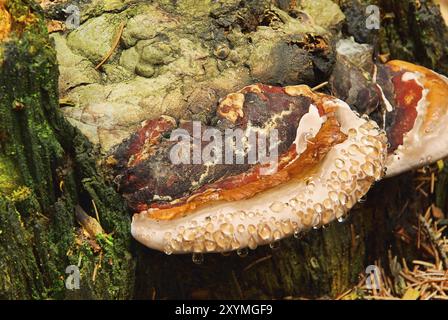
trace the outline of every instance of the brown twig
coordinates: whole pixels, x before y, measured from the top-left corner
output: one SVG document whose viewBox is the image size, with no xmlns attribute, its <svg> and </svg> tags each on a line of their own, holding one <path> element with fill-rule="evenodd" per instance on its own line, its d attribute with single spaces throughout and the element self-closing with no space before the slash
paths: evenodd
<svg viewBox="0 0 448 320">
<path fill-rule="evenodd" d="M 256 260 L 248 265 L 248 266 L 243 269 L 243 271 L 247 271 L 256 265 L 264 261 L 268 260 L 272 258 L 272 255 L 268 255 L 268 256 L 263 257 L 257 260 Z"/>
<path fill-rule="evenodd" d="M 124 29 L 125 23 L 126 22 L 122 22 L 119 27 L 118 31 L 112 46 L 108 53 L 106 55 L 103 59 L 95 68 L 95 70 L 98 70 L 112 55 L 118 45 Z"/>
<path fill-rule="evenodd" d="M 235 287 L 236 286 L 241 299 L 244 299 L 244 295 L 241 287 L 239 283 L 236 275 L 234 270 L 232 270 L 232 276 L 235 283 Z"/>
<path fill-rule="evenodd" d="M 325 82 L 324 82 L 316 86 L 311 89 L 312 91 L 316 91 L 328 85 L 330 83 L 327 81 Z"/>
</svg>

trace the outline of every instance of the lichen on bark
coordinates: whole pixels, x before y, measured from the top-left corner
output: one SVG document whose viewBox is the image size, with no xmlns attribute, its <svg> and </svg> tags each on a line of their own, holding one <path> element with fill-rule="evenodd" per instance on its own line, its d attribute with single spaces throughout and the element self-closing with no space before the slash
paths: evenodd
<svg viewBox="0 0 448 320">
<path fill-rule="evenodd" d="M 62 97 L 72 102 L 71 106 L 63 108 L 64 115 L 94 143 L 100 145 L 102 151 L 106 151 L 133 133 L 142 121 L 165 114 L 178 119 L 192 119 L 210 122 L 210 116 L 219 98 L 246 85 L 259 82 L 275 85 L 285 85 L 302 83 L 317 84 L 330 72 L 334 57 L 332 38 L 343 19 L 343 14 L 335 4 L 328 0 L 321 0 L 312 4 L 308 1 L 297 8 L 301 13 L 301 19 L 295 18 L 295 13 L 280 9 L 267 0 L 253 0 L 245 2 L 228 0 L 219 2 L 211 1 L 162 1 L 157 4 L 139 1 L 128 1 L 117 10 L 107 11 L 100 1 L 94 1 L 81 7 L 82 24 L 76 29 L 65 34 L 54 34 L 61 74 L 60 85 Z M 113 45 L 117 35 L 121 39 L 109 59 L 99 68 L 95 68 Z M 325 17 L 317 14 L 316 6 L 332 8 Z M 119 33 L 121 24 L 124 30 Z"/>
</svg>

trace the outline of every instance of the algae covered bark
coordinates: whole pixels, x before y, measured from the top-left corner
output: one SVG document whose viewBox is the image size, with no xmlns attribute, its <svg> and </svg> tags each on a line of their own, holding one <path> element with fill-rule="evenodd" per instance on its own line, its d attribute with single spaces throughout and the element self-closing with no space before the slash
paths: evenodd
<svg viewBox="0 0 448 320">
<path fill-rule="evenodd" d="M 59 111 L 56 54 L 48 36 L 41 9 L 31 1 L 12 0 L 5 2 L 2 9 L 12 18 L 12 28 L 0 44 L 0 133 L 1 137 L 0 160 L 0 274 L 0 298 L 62 298 L 66 296 L 92 298 L 129 298 L 133 275 L 133 263 L 128 251 L 130 243 L 129 218 L 120 198 L 113 189 L 105 184 L 96 167 L 93 147 L 83 136 L 64 119 Z M 88 213 L 93 213 L 92 200 L 97 207 L 102 227 L 112 235 L 101 235 L 89 241 L 80 231 L 74 213 L 75 205 L 81 205 Z M 82 288 L 74 294 L 65 288 L 65 268 L 70 265 L 80 265 Z M 98 245 L 95 249 L 91 244 L 92 240 Z"/>
</svg>

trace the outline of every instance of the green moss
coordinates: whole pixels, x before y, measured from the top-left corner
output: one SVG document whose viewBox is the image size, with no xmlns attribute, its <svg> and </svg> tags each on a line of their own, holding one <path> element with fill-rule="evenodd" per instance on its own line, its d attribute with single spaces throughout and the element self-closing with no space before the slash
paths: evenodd
<svg viewBox="0 0 448 320">
<path fill-rule="evenodd" d="M 21 181 L 20 173 L 18 171 L 13 161 L 9 157 L 0 155 L 0 194 L 8 195 L 16 189 L 20 185 Z"/>
<path fill-rule="evenodd" d="M 32 194 L 32 190 L 29 188 L 25 186 L 20 186 L 20 187 L 14 190 L 9 197 L 11 201 L 16 202 L 22 202 L 26 200 L 27 199 L 29 199 Z"/>
<path fill-rule="evenodd" d="M 6 138 L 1 141 L 0 168 L 0 271 L 0 298 L 19 299 L 41 299 L 70 297 L 64 285 L 65 269 L 68 265 L 73 264 L 72 257 L 67 255 L 70 250 L 77 255 L 83 251 L 85 263 L 81 273 L 88 280 L 100 258 L 85 248 L 86 242 L 80 250 L 76 236 L 79 227 L 75 220 L 74 207 L 81 202 L 88 203 L 95 198 L 107 231 L 114 234 L 114 239 L 105 238 L 101 242 L 104 247 L 103 269 L 108 271 L 98 277 L 99 281 L 91 281 L 84 286 L 90 290 L 81 292 L 81 297 L 100 298 L 125 298 L 131 295 L 133 268 L 128 251 L 130 243 L 129 220 L 122 200 L 115 192 L 98 174 L 93 146 L 64 119 L 59 110 L 58 97 L 58 73 L 55 51 L 48 37 L 42 14 L 33 2 L 22 0 L 10 0 L 11 13 L 21 21 L 32 5 L 35 20 L 27 22 L 23 30 L 0 46 L 4 59 L 0 74 L 0 136 Z M 82 181 L 87 179 L 91 188 L 87 189 Z M 20 102 L 20 108 L 11 108 L 15 102 Z"/>
</svg>

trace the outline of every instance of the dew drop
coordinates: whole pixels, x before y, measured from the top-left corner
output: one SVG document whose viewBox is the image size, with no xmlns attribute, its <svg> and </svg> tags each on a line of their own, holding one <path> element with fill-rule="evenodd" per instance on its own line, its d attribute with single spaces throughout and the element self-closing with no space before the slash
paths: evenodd
<svg viewBox="0 0 448 320">
<path fill-rule="evenodd" d="M 243 249 L 238 249 L 237 251 L 237 255 L 242 258 L 243 258 L 247 257 L 249 252 L 247 248 L 241 248 Z"/>
<path fill-rule="evenodd" d="M 338 196 L 340 202 L 344 207 L 347 203 L 347 195 L 345 193 L 341 192 L 340 192 Z"/>
<path fill-rule="evenodd" d="M 282 202 L 276 201 L 272 203 L 270 207 L 271 210 L 276 213 L 280 213 L 285 207 L 285 206 Z"/>
<path fill-rule="evenodd" d="M 248 241 L 248 247 L 253 250 L 255 250 L 256 249 L 258 245 L 255 239 L 253 239 L 255 238 L 251 236 Z"/>
<path fill-rule="evenodd" d="M 227 244 L 226 239 L 224 235 L 221 231 L 217 231 L 213 233 L 213 237 L 216 243 L 221 247 L 225 249 Z"/>
<path fill-rule="evenodd" d="M 307 187 L 306 187 L 309 192 L 312 193 L 315 189 L 316 187 L 314 183 L 313 182 L 309 182 L 307 185 Z"/>
<path fill-rule="evenodd" d="M 292 199 L 289 201 L 289 205 L 294 208 L 295 208 L 297 207 L 299 202 L 298 201 L 297 199 Z"/>
<path fill-rule="evenodd" d="M 188 228 L 190 229 L 186 229 L 183 235 L 184 239 L 184 240 L 189 241 L 191 241 L 195 239 L 196 235 L 195 229 L 193 228 Z"/>
<path fill-rule="evenodd" d="M 304 235 L 301 231 L 297 230 L 293 233 L 295 234 L 293 235 L 295 239 L 301 239 L 303 236 Z"/>
<path fill-rule="evenodd" d="M 170 245 L 166 245 L 164 249 L 165 254 L 167 255 L 171 255 L 173 252 L 172 247 Z"/>
<path fill-rule="evenodd" d="M 348 151 L 351 155 L 356 155 L 358 154 L 360 150 L 358 145 L 354 144 L 353 144 L 349 146 Z"/>
<path fill-rule="evenodd" d="M 183 241 L 182 243 L 182 247 L 183 251 L 186 251 L 187 252 L 192 250 L 193 245 L 193 241 Z"/>
<path fill-rule="evenodd" d="M 359 128 L 359 132 L 364 135 L 365 135 L 369 134 L 368 129 L 367 129 L 363 126 L 362 126 Z"/>
<path fill-rule="evenodd" d="M 316 213 L 321 214 L 323 211 L 323 206 L 320 204 L 318 203 L 314 205 L 314 209 Z"/>
<path fill-rule="evenodd" d="M 371 162 L 367 162 L 362 165 L 361 166 L 362 171 L 367 175 L 370 176 L 374 176 L 375 172 L 375 170 L 374 166 Z"/>
<path fill-rule="evenodd" d="M 274 241 L 278 241 L 282 238 L 282 234 L 280 230 L 275 230 L 273 233 L 273 239 Z"/>
<path fill-rule="evenodd" d="M 365 203 L 367 199 L 367 196 L 362 196 L 364 197 L 359 198 L 358 202 L 361 203 Z"/>
<path fill-rule="evenodd" d="M 192 262 L 197 265 L 201 265 L 204 261 L 204 255 L 201 253 L 193 253 L 192 256 Z"/>
<path fill-rule="evenodd" d="M 358 163 L 360 162 L 354 159 L 351 159 L 350 162 L 351 162 L 352 166 L 356 167 L 359 166 L 360 163 Z"/>
<path fill-rule="evenodd" d="M 180 242 L 173 239 L 173 240 L 170 241 L 171 246 L 174 250 L 179 251 L 181 248 Z"/>
<path fill-rule="evenodd" d="M 220 226 L 220 230 L 226 235 L 232 235 L 234 231 L 234 228 L 232 224 L 228 223 L 224 223 Z"/>
<path fill-rule="evenodd" d="M 199 253 L 203 252 L 205 248 L 204 245 L 204 241 L 202 240 L 200 241 L 195 241 L 193 244 L 193 250 L 195 253 Z"/>
<path fill-rule="evenodd" d="M 282 221 L 280 225 L 281 225 L 281 229 L 284 234 L 291 234 L 293 230 L 293 227 L 290 221 L 291 220 L 285 220 L 287 221 Z M 281 233 L 277 229 L 273 234 L 274 240 L 276 236 L 277 231 L 278 232 Z"/>
<path fill-rule="evenodd" d="M 354 138 L 357 134 L 357 130 L 354 128 L 350 128 L 348 131 L 348 133 L 349 137 Z"/>
<path fill-rule="evenodd" d="M 216 248 L 216 243 L 214 241 L 206 240 L 204 244 L 206 251 L 211 252 L 215 250 Z"/>
<path fill-rule="evenodd" d="M 264 224 L 260 226 L 258 232 L 259 237 L 265 241 L 269 240 L 271 237 L 271 231 L 270 227 L 266 224 Z"/>
<path fill-rule="evenodd" d="M 318 214 L 313 217 L 313 229 L 317 230 L 321 228 L 322 226 L 322 219 L 321 214 Z"/>
<path fill-rule="evenodd" d="M 256 233 L 256 229 L 254 225 L 250 224 L 248 227 L 248 230 L 249 234 L 254 235 Z"/>
<path fill-rule="evenodd" d="M 235 238 L 231 241 L 231 249 L 233 250 L 237 250 L 240 246 L 240 242 Z"/>
<path fill-rule="evenodd" d="M 349 178 L 349 174 L 346 170 L 342 170 L 339 174 L 339 178 L 343 181 L 347 181 Z"/>
<path fill-rule="evenodd" d="M 243 220 L 245 219 L 246 215 L 247 214 L 243 211 L 239 211 L 238 210 L 237 215 L 239 215 L 240 219 Z"/>
<path fill-rule="evenodd" d="M 326 210 L 327 208 L 327 210 L 332 208 L 333 206 L 332 201 L 329 199 L 325 199 L 323 202 L 323 204 L 325 208 Z"/>
<path fill-rule="evenodd" d="M 280 248 L 280 246 L 281 242 L 279 241 L 273 241 L 275 242 L 271 242 L 269 245 L 269 246 L 272 250 L 276 250 Z"/>
<path fill-rule="evenodd" d="M 210 233 L 212 233 L 214 230 L 214 225 L 212 223 L 208 223 L 206 226 L 206 231 Z"/>
<path fill-rule="evenodd" d="M 335 165 L 338 169 L 340 169 L 344 168 L 345 164 L 344 160 L 338 158 L 337 160 L 336 158 Z"/>
<path fill-rule="evenodd" d="M 338 199 L 338 195 L 337 192 L 333 191 L 330 191 L 329 194 L 330 199 L 335 202 L 338 201 L 339 197 Z"/>
</svg>

